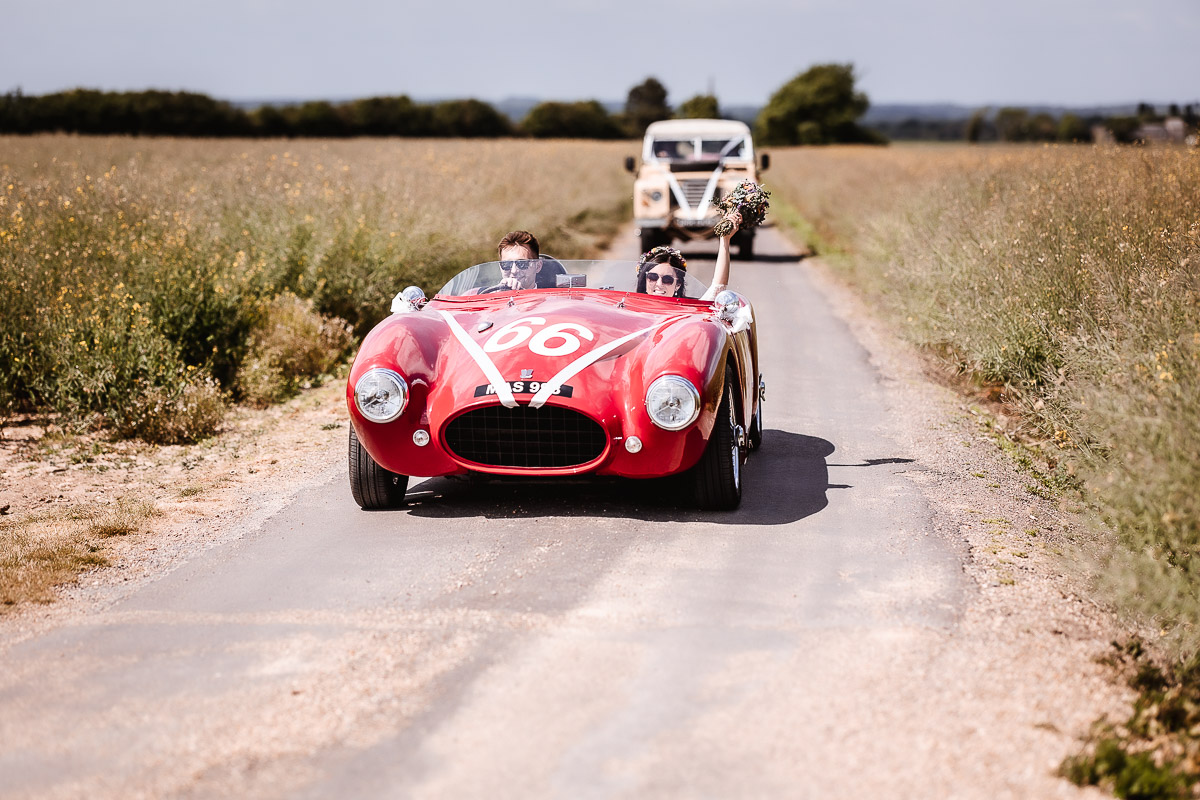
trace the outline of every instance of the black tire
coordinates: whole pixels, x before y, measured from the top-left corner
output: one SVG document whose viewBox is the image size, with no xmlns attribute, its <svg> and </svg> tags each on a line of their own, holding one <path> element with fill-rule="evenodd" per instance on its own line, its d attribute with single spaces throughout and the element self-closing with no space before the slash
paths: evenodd
<svg viewBox="0 0 1200 800">
<path fill-rule="evenodd" d="M 742 492 L 741 473 L 742 457 L 736 431 L 737 423 L 734 396 L 734 376 L 728 372 L 714 427 L 705 450 L 700 460 L 693 469 L 693 482 L 696 503 L 703 510 L 734 510 L 740 503 Z"/>
<path fill-rule="evenodd" d="M 747 432 L 748 443 L 751 450 L 756 450 L 761 447 L 763 434 L 762 411 L 763 400 L 761 396 L 756 399 L 755 410 Z"/>
<path fill-rule="evenodd" d="M 658 246 L 663 244 L 667 244 L 671 241 L 663 232 L 657 229 L 642 229 L 640 235 L 640 245 L 643 254 Z"/>
<path fill-rule="evenodd" d="M 357 504 L 363 509 L 367 510 L 397 508 L 403 505 L 408 483 L 408 476 L 389 472 L 377 464 L 359 441 L 352 424 L 349 435 L 349 475 L 352 494 Z"/>
<path fill-rule="evenodd" d="M 753 258 L 754 252 L 754 242 L 755 234 L 753 230 L 741 232 L 738 236 L 739 240 L 737 256 L 741 260 L 749 260 Z"/>
</svg>

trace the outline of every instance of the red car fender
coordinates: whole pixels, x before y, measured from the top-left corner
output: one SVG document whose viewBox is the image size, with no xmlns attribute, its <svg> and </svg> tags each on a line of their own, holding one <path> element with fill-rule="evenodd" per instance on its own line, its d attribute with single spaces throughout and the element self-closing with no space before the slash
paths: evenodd
<svg viewBox="0 0 1200 800">
<path fill-rule="evenodd" d="M 610 462 L 602 472 L 634 477 L 647 477 L 680 472 L 693 466 L 701 457 L 712 431 L 724 384 L 724 366 L 730 350 L 730 337 L 718 322 L 703 317 L 691 317 L 671 324 L 658 331 L 648 347 L 642 349 L 639 359 L 630 359 L 622 432 L 625 439 L 636 435 L 642 442 L 641 452 L 630 454 L 622 447 L 613 449 Z M 645 409 L 645 393 L 654 380 L 668 374 L 681 376 L 696 386 L 701 398 L 701 409 L 696 422 L 681 431 L 667 431 L 654 424 Z"/>
<path fill-rule="evenodd" d="M 389 471 L 407 475 L 427 475 L 459 473 L 466 471 L 445 455 L 442 448 L 434 443 L 421 447 L 412 442 L 412 433 L 420 428 L 434 434 L 429 425 L 428 400 L 431 385 L 438 377 L 438 365 L 449 331 L 444 321 L 436 316 L 412 313 L 393 315 L 374 328 L 364 340 L 352 365 L 347 385 L 347 402 L 352 424 L 361 443 L 376 462 Z M 404 378 L 409 388 L 409 398 L 406 408 L 397 419 L 385 424 L 371 423 L 360 413 L 354 398 L 354 387 L 363 374 L 374 367 L 394 370 Z"/>
</svg>

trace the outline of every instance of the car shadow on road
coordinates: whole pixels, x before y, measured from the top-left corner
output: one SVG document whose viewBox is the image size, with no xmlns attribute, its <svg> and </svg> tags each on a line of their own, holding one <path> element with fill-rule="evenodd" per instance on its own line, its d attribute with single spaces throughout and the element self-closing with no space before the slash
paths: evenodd
<svg viewBox="0 0 1200 800">
<path fill-rule="evenodd" d="M 743 471 L 743 497 L 739 509 L 729 512 L 702 512 L 692 506 L 689 482 L 679 477 L 649 480 L 608 479 L 510 480 L 432 478 L 409 488 L 407 513 L 426 518 L 449 518 L 474 517 L 513 519 L 536 517 L 597 517 L 630 518 L 653 522 L 710 522 L 725 525 L 775 525 L 791 523 L 817 513 L 827 506 L 828 470 L 824 459 L 835 451 L 834 444 L 820 438 L 779 430 L 766 430 L 761 448 L 753 453 Z"/>
</svg>

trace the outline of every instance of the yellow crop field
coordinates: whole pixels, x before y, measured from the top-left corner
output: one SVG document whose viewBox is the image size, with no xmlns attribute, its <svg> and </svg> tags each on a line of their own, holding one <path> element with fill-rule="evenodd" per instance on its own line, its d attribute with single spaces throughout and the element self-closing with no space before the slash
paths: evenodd
<svg viewBox="0 0 1200 800">
<path fill-rule="evenodd" d="M 0 138 L 0 413 L 54 409 L 74 421 L 101 420 L 119 433 L 160 441 L 192 441 L 214 429 L 230 396 L 264 404 L 285 395 L 295 383 L 332 366 L 370 325 L 387 313 L 389 299 L 405 285 L 418 284 L 430 293 L 459 268 L 494 256 L 494 242 L 514 227 L 535 231 L 548 251 L 565 258 L 586 254 L 628 214 L 629 180 L 620 163 L 634 148 L 629 143 L 448 140 L 231 141 L 41 136 Z"/>
<path fill-rule="evenodd" d="M 1125 548 L 1116 548 L 1099 578 L 1120 602 L 1176 624 L 1186 649 L 1196 648 L 1200 602 L 1194 589 L 1200 575 L 1200 337 L 1200 150 L 1177 147 L 1016 146 L 1012 147 L 918 146 L 883 148 L 805 148 L 776 151 L 770 185 L 809 225 L 818 248 L 913 340 L 943 357 L 951 368 L 1002 390 L 1005 399 L 1023 411 L 1024 433 L 1043 453 L 1031 493 L 1076 485 Z"/>
</svg>

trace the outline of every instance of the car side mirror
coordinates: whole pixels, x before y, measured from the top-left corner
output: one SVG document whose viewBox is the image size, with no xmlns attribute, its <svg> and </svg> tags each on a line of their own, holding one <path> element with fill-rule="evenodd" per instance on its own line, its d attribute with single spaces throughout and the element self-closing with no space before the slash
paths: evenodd
<svg viewBox="0 0 1200 800">
<path fill-rule="evenodd" d="M 761 171 L 765 171 L 769 169 L 770 163 L 770 157 L 768 153 L 763 153 L 760 158 L 761 162 Z"/>
<path fill-rule="evenodd" d="M 631 156 L 625 158 L 625 167 L 626 171 L 633 173 L 637 170 L 635 169 L 636 165 L 635 158 Z"/>
</svg>

